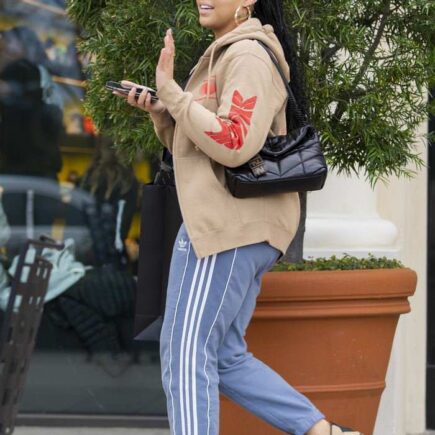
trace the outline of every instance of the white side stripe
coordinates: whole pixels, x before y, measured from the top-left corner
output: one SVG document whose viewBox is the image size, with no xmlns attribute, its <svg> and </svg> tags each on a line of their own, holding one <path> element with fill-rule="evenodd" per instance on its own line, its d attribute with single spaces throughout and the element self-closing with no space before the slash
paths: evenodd
<svg viewBox="0 0 435 435">
<path fill-rule="evenodd" d="M 180 407 L 182 428 L 182 435 L 186 435 L 185 419 L 184 410 L 184 396 L 183 373 L 184 351 L 184 345 L 186 328 L 189 315 L 188 314 L 190 306 L 194 288 L 196 281 L 201 260 L 197 259 L 196 266 L 191 286 L 189 292 L 189 296 L 187 305 L 184 317 L 184 320 L 182 332 L 182 336 L 180 348 L 180 358 L 179 381 Z M 186 384 L 186 388 L 188 387 Z"/>
<path fill-rule="evenodd" d="M 170 342 L 169 344 L 170 348 L 169 369 L 170 371 L 169 390 L 171 396 L 172 410 L 172 420 L 174 429 L 174 433 L 177 433 L 175 426 L 176 426 L 176 420 L 174 406 L 174 400 L 171 388 L 172 382 L 172 348 L 173 336 L 177 314 L 178 307 L 181 296 L 182 289 L 187 268 L 188 264 L 191 245 L 190 241 L 189 243 L 188 250 L 186 258 L 186 261 L 182 278 L 179 290 L 173 321 L 171 331 Z"/>
<path fill-rule="evenodd" d="M 209 258 L 207 255 L 203 264 L 201 275 L 198 287 L 196 291 L 194 304 L 193 306 L 191 315 L 189 317 L 189 323 L 186 348 L 185 353 L 185 378 L 186 400 L 187 428 L 187 433 L 188 435 L 192 434 L 191 426 L 190 397 L 190 388 L 189 371 L 191 363 L 190 356 L 190 351 L 192 336 L 192 332 L 198 306 L 199 299 L 202 292 L 205 274 L 207 267 Z"/>
<path fill-rule="evenodd" d="M 207 353 L 206 349 L 208 341 L 221 309 L 228 287 L 229 282 L 231 277 L 237 253 L 237 248 L 235 248 L 234 256 L 224 292 L 214 320 L 209 331 L 204 347 L 205 360 L 203 369 L 205 375 L 207 379 L 207 418 L 208 422 L 207 431 L 207 435 L 209 435 L 210 431 L 210 407 L 209 386 L 210 382 L 208 376 L 206 372 L 207 357 Z"/>
<path fill-rule="evenodd" d="M 196 374 L 197 370 L 196 365 L 197 347 L 199 330 L 203 315 L 204 311 L 205 304 L 207 299 L 210 288 L 217 256 L 217 254 L 213 254 L 212 260 L 208 277 L 204 296 L 200 307 L 199 318 L 196 327 L 194 339 L 194 344 L 192 356 L 192 395 L 193 397 L 192 402 L 193 416 L 194 420 L 193 425 L 193 435 L 198 435 L 198 423 L 197 408 L 196 385 Z"/>
</svg>

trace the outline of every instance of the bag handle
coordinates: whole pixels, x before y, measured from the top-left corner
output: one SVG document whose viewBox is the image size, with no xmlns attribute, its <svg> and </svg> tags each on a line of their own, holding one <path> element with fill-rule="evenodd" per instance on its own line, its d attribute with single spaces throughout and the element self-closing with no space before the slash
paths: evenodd
<svg viewBox="0 0 435 435">
<path fill-rule="evenodd" d="M 262 41 L 258 39 L 254 38 L 249 38 L 258 41 L 266 50 L 277 68 L 280 75 L 283 81 L 287 91 L 289 99 L 288 98 L 288 103 L 290 107 L 292 115 L 294 116 L 301 126 L 308 125 L 308 119 L 307 115 L 302 112 L 299 107 L 296 100 L 294 95 L 291 89 L 275 55 L 271 49 Z"/>
</svg>

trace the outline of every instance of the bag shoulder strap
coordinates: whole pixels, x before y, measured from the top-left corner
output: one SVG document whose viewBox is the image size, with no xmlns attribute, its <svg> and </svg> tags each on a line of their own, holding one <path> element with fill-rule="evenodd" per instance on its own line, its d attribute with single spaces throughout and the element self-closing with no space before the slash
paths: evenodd
<svg viewBox="0 0 435 435">
<path fill-rule="evenodd" d="M 283 81 L 287 91 L 289 99 L 288 100 L 288 104 L 290 105 L 291 113 L 296 119 L 300 125 L 305 125 L 308 123 L 308 119 L 306 115 L 301 111 L 298 105 L 294 95 L 291 89 L 275 55 L 271 49 L 262 41 L 258 39 L 254 38 L 249 38 L 258 41 L 266 50 L 271 58 L 272 61 L 275 65 Z"/>
</svg>

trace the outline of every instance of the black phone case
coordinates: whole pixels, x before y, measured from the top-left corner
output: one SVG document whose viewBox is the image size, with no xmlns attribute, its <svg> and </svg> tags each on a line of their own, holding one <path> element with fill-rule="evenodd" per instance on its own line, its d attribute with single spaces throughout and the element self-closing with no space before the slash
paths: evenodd
<svg viewBox="0 0 435 435">
<path fill-rule="evenodd" d="M 129 93 L 130 89 L 126 88 L 125 88 L 118 82 L 117 82 L 110 81 L 106 83 L 106 89 L 113 91 L 115 90 L 119 92 L 123 93 L 126 95 Z M 156 91 L 152 89 L 149 89 L 149 93 L 151 94 L 151 101 L 156 101 L 159 99 L 156 95 Z M 138 89 L 135 95 L 135 98 L 138 99 L 141 94 L 142 90 L 143 89 Z"/>
</svg>

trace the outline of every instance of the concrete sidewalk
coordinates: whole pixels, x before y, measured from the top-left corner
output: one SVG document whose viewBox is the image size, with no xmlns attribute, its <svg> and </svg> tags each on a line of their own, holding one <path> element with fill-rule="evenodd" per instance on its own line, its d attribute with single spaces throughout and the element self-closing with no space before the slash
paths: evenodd
<svg viewBox="0 0 435 435">
<path fill-rule="evenodd" d="M 13 435 L 170 435 L 169 429 L 138 429 L 116 428 L 65 428 L 43 427 L 34 427 L 30 428 L 24 427 L 17 427 Z M 429 431 L 419 435 L 435 435 L 435 431 Z M 400 435 L 398 434 L 387 434 L 390 435 Z M 387 435 L 386 433 L 381 435 Z"/>
<path fill-rule="evenodd" d="M 138 429 L 116 428 L 67 428 L 45 427 L 17 427 L 12 435 L 170 435 L 169 429 Z"/>
</svg>

